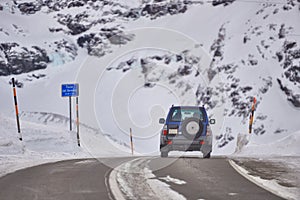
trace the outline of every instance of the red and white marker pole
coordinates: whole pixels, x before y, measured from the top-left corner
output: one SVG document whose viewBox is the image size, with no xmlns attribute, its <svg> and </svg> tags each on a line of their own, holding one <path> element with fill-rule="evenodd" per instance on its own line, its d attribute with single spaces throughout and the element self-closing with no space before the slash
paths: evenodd
<svg viewBox="0 0 300 200">
<path fill-rule="evenodd" d="M 76 98 L 76 118 L 77 132 L 77 140 L 78 146 L 80 146 L 80 142 L 79 131 L 79 108 L 78 95 Z"/>
<path fill-rule="evenodd" d="M 252 126 L 254 119 L 254 115 L 256 103 L 256 99 L 254 96 L 253 100 L 253 104 L 252 105 L 250 117 L 249 122 L 249 134 L 253 133 L 252 132 Z"/>
<path fill-rule="evenodd" d="M 15 80 L 16 79 L 12 78 L 13 91 L 14 99 L 15 108 L 16 118 L 17 124 L 17 128 L 19 135 L 19 140 L 22 141 L 22 137 L 20 128 L 19 113 L 17 100 L 17 96 L 15 84 Z"/>
<path fill-rule="evenodd" d="M 132 130 L 130 127 L 130 137 L 131 151 L 132 155 L 134 155 L 133 141 Z"/>
</svg>

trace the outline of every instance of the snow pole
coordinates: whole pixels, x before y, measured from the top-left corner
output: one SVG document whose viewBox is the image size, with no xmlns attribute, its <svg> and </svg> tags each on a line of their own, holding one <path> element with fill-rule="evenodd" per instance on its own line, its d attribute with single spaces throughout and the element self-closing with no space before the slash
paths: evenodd
<svg viewBox="0 0 300 200">
<path fill-rule="evenodd" d="M 131 151 L 132 155 L 134 155 L 133 141 L 132 133 L 132 129 L 130 127 L 130 137 Z"/>
<path fill-rule="evenodd" d="M 76 98 L 76 118 L 77 132 L 77 142 L 79 147 L 80 147 L 80 143 L 79 130 L 79 105 L 78 101 L 79 103 L 78 99 L 78 95 Z"/>
<path fill-rule="evenodd" d="M 22 141 L 22 137 L 20 127 L 19 116 L 18 105 L 17 100 L 17 96 L 15 84 L 15 80 L 16 79 L 12 78 L 13 91 L 14 99 L 15 108 L 16 118 L 17 124 L 17 128 L 19 135 L 19 140 Z"/>
<path fill-rule="evenodd" d="M 254 96 L 253 101 L 250 115 L 249 124 L 249 134 L 253 133 L 252 132 L 252 126 L 254 118 L 254 115 L 256 103 L 256 99 Z"/>
</svg>

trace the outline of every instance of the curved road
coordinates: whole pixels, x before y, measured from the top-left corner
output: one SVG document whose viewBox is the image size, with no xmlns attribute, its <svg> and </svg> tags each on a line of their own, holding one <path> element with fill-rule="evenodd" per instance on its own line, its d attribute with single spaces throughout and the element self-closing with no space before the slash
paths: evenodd
<svg viewBox="0 0 300 200">
<path fill-rule="evenodd" d="M 42 199 L 49 200 L 84 200 L 115 199 L 115 195 L 119 200 L 121 196 L 116 196 L 121 194 L 123 199 L 172 199 L 176 197 L 178 199 L 212 200 L 223 199 L 255 199 L 274 200 L 281 199 L 250 182 L 239 174 L 233 169 L 225 158 L 199 159 L 201 158 L 174 158 L 142 157 L 140 158 L 122 158 L 98 159 L 102 162 L 94 159 L 62 161 L 55 163 L 46 164 L 18 171 L 0 178 L 0 199 L 11 200 L 21 199 L 26 200 Z M 112 182 L 117 183 L 113 185 Z"/>
</svg>

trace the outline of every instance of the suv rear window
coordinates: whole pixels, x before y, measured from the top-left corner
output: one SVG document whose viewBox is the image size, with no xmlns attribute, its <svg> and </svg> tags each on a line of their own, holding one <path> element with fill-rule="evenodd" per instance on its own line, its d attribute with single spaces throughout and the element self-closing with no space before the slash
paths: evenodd
<svg viewBox="0 0 300 200">
<path fill-rule="evenodd" d="M 172 108 L 171 112 L 170 113 L 170 117 L 169 121 L 173 122 L 177 122 L 184 121 L 185 119 L 193 117 L 198 118 L 202 121 L 206 120 L 205 119 L 205 116 L 202 109 L 196 107 L 194 108 L 183 108 L 180 107 L 176 108 Z"/>
</svg>

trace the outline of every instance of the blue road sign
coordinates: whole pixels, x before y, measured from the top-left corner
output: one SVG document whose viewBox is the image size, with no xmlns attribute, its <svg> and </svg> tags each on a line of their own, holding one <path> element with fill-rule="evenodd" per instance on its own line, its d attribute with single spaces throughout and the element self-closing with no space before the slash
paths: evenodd
<svg viewBox="0 0 300 200">
<path fill-rule="evenodd" d="M 79 96 L 79 84 L 62 84 L 62 97 L 74 97 Z"/>
</svg>

